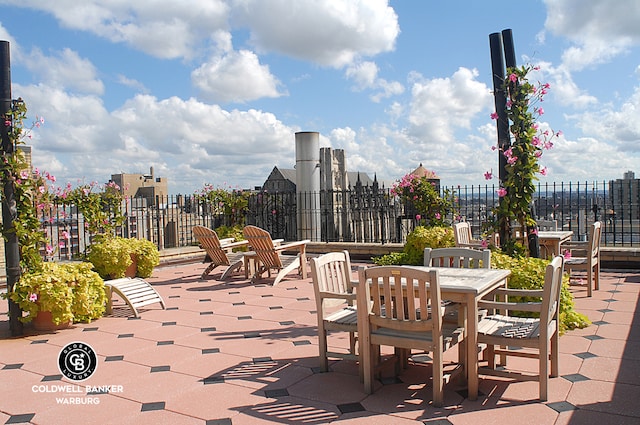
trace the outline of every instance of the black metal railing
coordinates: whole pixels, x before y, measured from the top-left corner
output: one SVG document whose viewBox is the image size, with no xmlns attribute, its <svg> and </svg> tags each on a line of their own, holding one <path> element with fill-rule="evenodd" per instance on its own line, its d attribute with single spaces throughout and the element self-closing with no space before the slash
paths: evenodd
<svg viewBox="0 0 640 425">
<path fill-rule="evenodd" d="M 269 231 L 273 238 L 295 240 L 299 238 L 297 224 L 300 214 L 305 214 L 304 222 L 319 223 L 321 242 L 402 243 L 416 224 L 415 215 L 386 189 L 360 187 L 352 190 L 324 191 L 317 193 L 302 193 L 300 201 L 294 192 L 273 193 L 255 192 L 250 195 L 247 210 L 231 216 L 213 213 L 216 209 L 192 195 L 169 196 L 152 200 L 133 198 L 123 204 L 127 223 L 117 232 L 121 236 L 143 238 L 153 241 L 160 249 L 196 245 L 191 230 L 195 224 L 214 228 L 240 223 L 256 225 Z M 586 240 L 590 224 L 597 220 L 603 223 L 603 244 L 607 246 L 640 246 L 640 192 L 637 180 L 619 180 L 612 182 L 547 183 L 538 185 L 534 198 L 534 212 L 539 220 L 556 220 L 559 228 L 574 231 L 574 240 Z M 83 218 L 71 204 L 58 207 L 68 213 L 43 220 L 43 227 L 52 245 L 58 248 L 55 255 L 61 259 L 73 258 L 84 253 L 90 242 L 91 235 L 85 231 Z M 475 236 L 480 236 L 484 225 L 492 219 L 492 211 L 499 199 L 496 193 L 497 187 L 490 185 L 443 187 L 456 195 L 456 211 L 451 220 L 463 219 L 470 222 Z"/>
</svg>

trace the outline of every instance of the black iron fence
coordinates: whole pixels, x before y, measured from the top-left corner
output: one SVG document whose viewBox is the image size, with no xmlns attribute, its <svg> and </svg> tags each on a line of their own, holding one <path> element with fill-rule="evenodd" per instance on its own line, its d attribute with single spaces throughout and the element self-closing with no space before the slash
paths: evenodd
<svg viewBox="0 0 640 425">
<path fill-rule="evenodd" d="M 191 195 L 180 195 L 153 199 L 134 198 L 127 201 L 125 206 L 126 224 L 118 231 L 121 236 L 143 238 L 153 241 L 160 249 L 196 245 L 191 230 L 194 225 L 202 225 L 213 228 L 239 223 L 256 225 L 269 231 L 274 238 L 293 240 L 301 238 L 297 224 L 302 213 L 306 222 L 319 223 L 321 242 L 402 243 L 416 225 L 415 215 L 386 189 L 363 187 L 356 190 L 326 191 L 319 193 L 302 193 L 300 199 L 292 192 L 275 193 L 257 192 L 251 194 L 247 211 L 243 214 L 234 211 L 232 215 L 214 214 L 215 208 Z M 586 240 L 590 224 L 597 219 L 603 223 L 603 244 L 609 246 L 640 246 L 640 191 L 637 179 L 611 182 L 553 183 L 538 185 L 534 200 L 534 212 L 539 220 L 556 220 L 560 229 L 573 231 L 575 240 Z M 73 258 L 84 253 L 90 242 L 90 235 L 85 231 L 83 218 L 72 205 L 61 210 L 72 211 L 62 217 L 49 218 L 42 223 L 52 246 L 57 247 L 55 256 L 61 259 Z M 484 224 L 491 220 L 493 207 L 499 201 L 495 185 L 457 186 L 448 188 L 456 197 L 456 213 L 449 218 L 453 220 L 463 219 L 470 222 L 475 236 L 480 236 Z"/>
</svg>

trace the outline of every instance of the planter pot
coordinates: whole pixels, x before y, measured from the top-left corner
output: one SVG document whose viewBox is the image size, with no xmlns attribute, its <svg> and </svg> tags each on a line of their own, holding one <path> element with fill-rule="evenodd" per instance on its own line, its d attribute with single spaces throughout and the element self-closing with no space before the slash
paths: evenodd
<svg viewBox="0 0 640 425">
<path fill-rule="evenodd" d="M 71 321 L 61 323 L 57 325 L 53 322 L 52 317 L 52 313 L 49 311 L 39 311 L 32 321 L 35 329 L 41 331 L 51 331 L 63 329 L 70 327 L 72 323 Z"/>
<path fill-rule="evenodd" d="M 135 254 L 131 254 L 131 257 L 132 263 L 125 271 L 125 277 L 129 277 L 132 278 L 136 277 L 137 269 L 137 257 Z"/>
</svg>

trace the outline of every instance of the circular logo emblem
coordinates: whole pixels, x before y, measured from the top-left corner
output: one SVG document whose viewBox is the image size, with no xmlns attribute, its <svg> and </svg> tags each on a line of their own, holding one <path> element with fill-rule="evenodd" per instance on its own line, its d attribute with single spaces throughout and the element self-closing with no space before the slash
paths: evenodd
<svg viewBox="0 0 640 425">
<path fill-rule="evenodd" d="M 58 364 L 60 372 L 66 377 L 74 381 L 83 381 L 90 377 L 95 371 L 97 367 L 97 357 L 95 351 L 88 344 L 81 342 L 72 342 L 63 347 L 58 356 Z"/>
</svg>

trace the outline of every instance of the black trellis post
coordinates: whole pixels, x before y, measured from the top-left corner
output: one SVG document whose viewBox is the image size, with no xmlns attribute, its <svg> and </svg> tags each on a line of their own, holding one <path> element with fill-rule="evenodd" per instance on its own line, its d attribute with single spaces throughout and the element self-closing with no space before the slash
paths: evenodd
<svg viewBox="0 0 640 425">
<path fill-rule="evenodd" d="M 14 221 L 17 216 L 17 209 L 14 190 L 14 183 L 10 179 L 6 179 L 3 187 L 2 208 L 3 233 L 5 237 L 5 251 L 7 291 L 11 291 L 20 278 L 20 258 L 18 240 L 14 226 Z M 0 41 L 0 113 L 5 114 L 11 110 L 12 106 L 10 64 L 10 43 L 6 41 Z M 16 303 L 9 299 L 8 304 L 10 331 L 13 336 L 19 336 L 23 334 L 23 325 L 19 319 L 22 315 L 22 311 Z M 12 155 L 14 151 L 14 146 L 9 136 L 10 127 L 3 122 L 0 126 L 1 145 L 2 155 Z M 9 173 L 5 168 L 2 173 Z"/>
<path fill-rule="evenodd" d="M 493 33 L 489 35 L 490 46 L 494 100 L 495 110 L 497 117 L 496 123 L 497 127 L 498 148 L 498 176 L 501 183 L 506 179 L 506 157 L 501 153 L 509 148 L 511 143 L 509 132 L 509 127 L 506 110 L 506 94 L 503 89 L 505 73 L 505 68 L 503 56 L 503 42 L 501 33 Z M 497 217 L 499 229 L 500 240 L 504 243 L 510 239 L 509 224 L 506 217 L 499 216 Z M 501 197 L 499 203 L 503 202 Z"/>
</svg>

